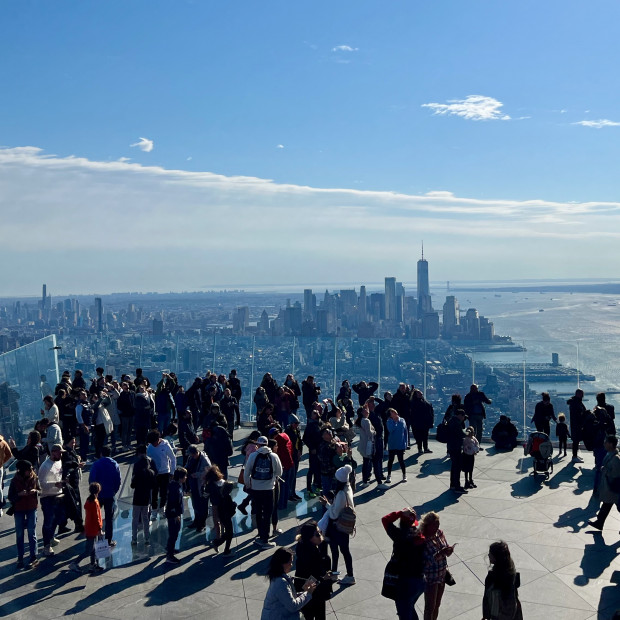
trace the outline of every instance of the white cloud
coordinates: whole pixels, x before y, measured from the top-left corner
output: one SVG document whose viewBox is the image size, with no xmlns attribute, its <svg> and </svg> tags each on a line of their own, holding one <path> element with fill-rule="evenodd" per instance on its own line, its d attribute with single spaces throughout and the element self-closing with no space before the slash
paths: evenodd
<svg viewBox="0 0 620 620">
<path fill-rule="evenodd" d="M 121 157 L 116 161 L 123 162 L 127 162 L 131 161 L 131 158 L 125 157 Z"/>
<path fill-rule="evenodd" d="M 191 161 L 193 159 L 192 156 L 188 156 L 186 159 L 186 161 Z"/>
<path fill-rule="evenodd" d="M 359 48 L 350 46 L 348 45 L 339 45 L 332 48 L 332 52 L 354 52 L 359 51 Z"/>
<path fill-rule="evenodd" d="M 433 110 L 434 115 L 452 115 L 461 117 L 470 120 L 510 120 L 510 116 L 503 114 L 501 110 L 503 103 L 492 97 L 480 95 L 470 95 L 463 99 L 448 100 L 447 104 L 433 103 L 426 103 L 421 106 Z"/>
<path fill-rule="evenodd" d="M 612 121 L 608 119 L 601 119 L 597 120 L 583 120 L 572 124 L 586 127 L 600 129 L 605 127 L 620 126 L 620 122 Z"/>
<path fill-rule="evenodd" d="M 540 277 L 540 265 L 549 265 L 548 256 L 561 256 L 560 267 L 565 272 L 544 273 L 545 277 L 581 277 L 604 272 L 620 261 L 620 202 L 555 202 L 538 199 L 526 201 L 461 197 L 443 189 L 420 195 L 346 188 L 322 188 L 277 183 L 264 178 L 227 176 L 201 171 L 177 170 L 122 161 L 100 161 L 47 154 L 37 147 L 0 148 L 0 208 L 3 214 L 3 242 L 0 246 L 0 264 L 19 264 L 19 279 L 9 270 L 0 271 L 0 288 L 6 296 L 37 290 L 43 280 L 59 294 L 91 291 L 110 292 L 124 286 L 144 290 L 194 290 L 205 283 L 205 264 L 215 279 L 210 283 L 221 285 L 223 272 L 229 285 L 279 283 L 286 264 L 287 282 L 348 281 L 379 281 L 397 265 L 402 277 L 415 272 L 415 257 L 411 251 L 411 239 L 423 236 L 436 258 L 435 279 L 471 279 L 483 263 L 489 278 Z M 211 235 L 205 245 L 205 233 L 215 221 L 232 223 L 234 234 Z M 367 251 L 369 239 L 375 239 L 378 231 L 391 239 L 379 254 Z M 119 282 L 119 275 L 127 273 L 127 265 L 140 266 L 139 279 Z M 596 240 L 597 252 L 579 253 L 573 249 Z M 320 246 L 305 243 L 309 231 L 320 232 Z M 277 227 L 279 243 L 265 245 Z M 70 244 L 49 244 L 53 239 L 71 239 Z M 453 261 L 456 238 L 460 260 Z M 111 226 L 102 229 L 102 216 Z M 99 269 L 103 257 L 107 269 Z"/>
<path fill-rule="evenodd" d="M 131 144 L 130 143 L 130 147 L 137 147 L 144 152 L 151 152 L 154 147 L 154 141 L 143 137 L 140 137 L 138 142 Z"/>
<path fill-rule="evenodd" d="M 285 148 L 284 145 L 280 144 L 276 145 L 276 148 L 279 149 L 283 149 Z"/>
</svg>

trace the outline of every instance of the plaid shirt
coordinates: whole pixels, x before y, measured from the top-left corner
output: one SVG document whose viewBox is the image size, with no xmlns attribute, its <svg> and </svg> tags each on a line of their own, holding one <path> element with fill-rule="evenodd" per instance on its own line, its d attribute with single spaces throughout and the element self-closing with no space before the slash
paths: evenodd
<svg viewBox="0 0 620 620">
<path fill-rule="evenodd" d="M 431 538 L 426 538 L 426 544 L 424 554 L 424 577 L 427 584 L 432 584 L 443 583 L 447 569 L 447 557 L 443 554 L 436 557 L 437 552 L 448 546 L 444 535 L 442 531 L 438 530 L 435 536 Z"/>
</svg>

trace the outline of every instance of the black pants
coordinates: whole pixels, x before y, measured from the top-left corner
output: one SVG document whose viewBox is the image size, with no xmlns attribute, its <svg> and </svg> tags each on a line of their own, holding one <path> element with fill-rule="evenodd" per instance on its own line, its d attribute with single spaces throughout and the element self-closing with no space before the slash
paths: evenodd
<svg viewBox="0 0 620 620">
<path fill-rule="evenodd" d="M 320 462 L 317 454 L 309 453 L 309 458 L 307 478 L 307 482 L 306 487 L 308 491 L 312 490 L 312 485 L 316 488 L 320 487 Z"/>
<path fill-rule="evenodd" d="M 571 423 L 570 432 L 572 440 L 572 450 L 573 456 L 575 459 L 578 455 L 579 444 L 581 440 L 581 428 L 578 426 L 573 426 Z"/>
<path fill-rule="evenodd" d="M 97 459 L 101 457 L 101 448 L 105 445 L 107 438 L 106 430 L 105 429 L 105 425 L 101 424 L 97 424 L 94 428 L 94 438 L 95 456 Z"/>
<path fill-rule="evenodd" d="M 305 620 L 325 620 L 326 616 L 326 604 L 325 600 L 317 598 L 316 596 L 313 596 L 309 602 L 302 608 L 301 612 Z"/>
<path fill-rule="evenodd" d="M 449 451 L 449 455 L 451 460 L 450 481 L 450 487 L 452 488 L 461 486 L 460 481 L 460 477 L 462 462 L 462 453 L 460 448 L 458 449 Z"/>
<path fill-rule="evenodd" d="M 258 534 L 262 542 L 268 542 L 269 538 L 270 525 L 274 506 L 274 494 L 273 489 L 269 490 L 252 490 L 252 505 L 256 515 Z"/>
<path fill-rule="evenodd" d="M 614 504 L 612 503 L 602 503 L 596 520 L 598 524 L 603 525 L 612 508 Z M 620 512 L 620 507 L 619 509 L 617 505 L 617 507 Z"/>
<path fill-rule="evenodd" d="M 75 417 L 68 417 L 62 419 L 62 433 L 65 440 L 75 437 L 77 438 L 77 421 Z"/>
<path fill-rule="evenodd" d="M 563 438 L 559 438 L 559 448 L 558 453 L 562 452 L 562 449 L 566 455 L 567 449 L 567 438 L 565 437 Z"/>
<path fill-rule="evenodd" d="M 225 545 L 224 553 L 227 553 L 230 549 L 231 543 L 233 539 L 233 528 L 232 515 L 222 515 L 218 508 L 217 514 L 221 527 L 221 536 L 214 541 L 214 545 L 218 546 L 224 543 Z"/>
<path fill-rule="evenodd" d="M 341 552 L 345 561 L 346 571 L 348 576 L 353 576 L 353 562 L 349 547 L 350 538 L 348 534 L 338 531 L 333 521 L 328 529 L 329 535 L 329 544 L 332 557 L 332 571 L 337 571 L 338 570 L 339 555 Z"/>
<path fill-rule="evenodd" d="M 146 445 L 146 440 L 149 428 L 144 426 L 137 426 L 137 424 L 135 428 L 136 438 L 136 446 L 142 445 Z"/>
<path fill-rule="evenodd" d="M 404 459 L 404 450 L 394 450 L 390 449 L 389 452 L 387 467 L 387 474 L 390 478 L 394 459 L 396 457 L 400 466 L 403 476 L 406 476 L 406 471 Z"/>
<path fill-rule="evenodd" d="M 418 451 L 428 450 L 428 446 L 429 430 L 428 428 L 415 428 L 414 431 L 414 436 L 417 445 Z"/>
<path fill-rule="evenodd" d="M 158 505 L 162 509 L 164 509 L 167 499 L 167 495 L 170 477 L 168 473 L 157 474 L 152 493 L 152 510 L 154 511 L 158 509 Z M 157 503 L 159 498 L 159 504 Z"/>
</svg>

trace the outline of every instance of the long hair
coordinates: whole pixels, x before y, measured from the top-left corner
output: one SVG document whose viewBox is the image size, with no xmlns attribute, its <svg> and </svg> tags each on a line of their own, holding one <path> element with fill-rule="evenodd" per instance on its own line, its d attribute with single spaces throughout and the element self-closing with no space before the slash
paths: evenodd
<svg viewBox="0 0 620 620">
<path fill-rule="evenodd" d="M 355 421 L 355 425 L 358 427 L 361 427 L 361 421 L 363 418 L 364 407 L 359 407 L 357 411 L 357 417 Z"/>
<path fill-rule="evenodd" d="M 269 581 L 273 580 L 284 575 L 283 565 L 291 561 L 294 555 L 293 551 L 288 548 L 279 547 L 270 558 L 266 576 Z"/>
<path fill-rule="evenodd" d="M 317 531 L 318 525 L 315 520 L 309 520 L 300 526 L 298 535 L 296 537 L 297 542 L 303 544 L 312 544 L 312 539 Z"/>
<path fill-rule="evenodd" d="M 516 573 L 516 569 L 509 550 L 507 543 L 503 541 L 499 541 L 490 544 L 489 552 L 493 559 L 491 571 L 495 583 L 504 597 L 510 594 L 514 581 Z"/>
</svg>

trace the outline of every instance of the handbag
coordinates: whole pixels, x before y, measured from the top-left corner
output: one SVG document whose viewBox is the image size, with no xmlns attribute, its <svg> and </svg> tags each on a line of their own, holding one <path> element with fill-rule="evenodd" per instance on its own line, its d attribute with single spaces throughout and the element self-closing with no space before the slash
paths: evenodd
<svg viewBox="0 0 620 620">
<path fill-rule="evenodd" d="M 245 479 L 244 468 L 241 468 L 241 469 L 238 476 L 238 484 L 245 486 Z"/>
<path fill-rule="evenodd" d="M 95 557 L 98 559 L 103 559 L 111 557 L 111 550 L 109 546 L 108 541 L 104 539 L 99 539 L 94 543 Z"/>
<path fill-rule="evenodd" d="M 443 421 L 437 426 L 436 433 L 436 440 L 441 443 L 447 443 L 448 439 L 448 431 L 447 422 Z"/>
<path fill-rule="evenodd" d="M 356 512 L 349 504 L 347 495 L 346 504 L 335 523 L 335 525 L 338 531 L 350 535 L 354 535 L 356 528 Z"/>
<path fill-rule="evenodd" d="M 385 567 L 381 593 L 383 597 L 393 600 L 396 600 L 399 589 L 399 581 L 400 577 L 398 573 L 398 564 L 394 558 L 392 557 Z"/>
<path fill-rule="evenodd" d="M 444 583 L 449 586 L 452 586 L 456 584 L 456 582 L 454 578 L 449 570 L 446 570 L 445 576 L 444 579 Z"/>
</svg>

